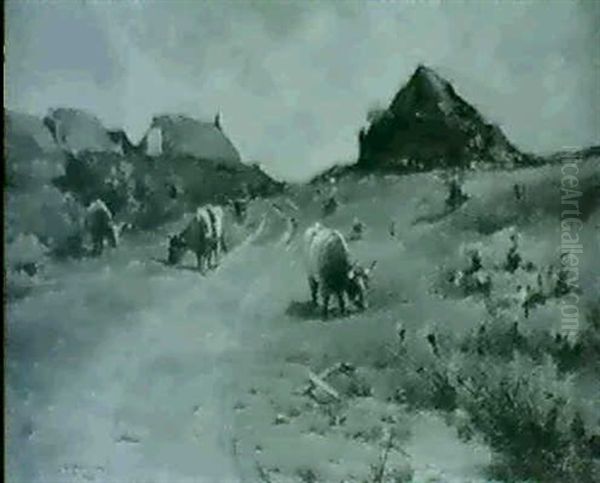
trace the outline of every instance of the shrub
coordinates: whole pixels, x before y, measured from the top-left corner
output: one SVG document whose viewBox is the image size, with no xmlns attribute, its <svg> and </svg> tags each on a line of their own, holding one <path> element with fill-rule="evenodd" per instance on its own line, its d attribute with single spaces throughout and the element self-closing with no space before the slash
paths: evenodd
<svg viewBox="0 0 600 483">
<path fill-rule="evenodd" d="M 473 424 L 499 457 L 502 476 L 512 478 L 534 478 L 543 481 L 591 481 L 593 468 L 592 456 L 586 442 L 586 433 L 580 416 L 570 396 L 572 392 L 569 381 L 560 376 L 556 364 L 550 359 L 546 359 L 543 364 L 536 364 L 530 359 L 518 355 L 505 365 L 483 359 L 477 364 L 478 369 L 465 378 L 457 379 L 458 405 L 468 413 Z"/>
<path fill-rule="evenodd" d="M 133 200 L 130 204 L 129 214 L 131 219 L 136 226 L 143 229 L 153 228 L 167 221 L 183 214 L 186 208 L 185 199 L 181 196 L 174 198 L 171 193 L 170 186 L 158 181 L 154 178 L 150 176 L 147 176 L 135 182 L 132 196 Z"/>
<path fill-rule="evenodd" d="M 41 269 L 42 270 L 47 258 L 48 248 L 43 245 L 35 235 L 27 235 L 19 234 L 16 238 L 6 244 L 6 262 L 5 266 L 6 272 L 6 284 L 5 288 L 8 299 L 13 299 L 20 298 L 28 294 L 31 289 L 38 283 Z"/>
<path fill-rule="evenodd" d="M 465 415 L 467 423 L 456 428 L 465 436 L 475 431 L 483 436 L 496 455 L 495 469 L 499 477 L 511 480 L 518 478 L 533 478 L 537 481 L 567 481 L 580 482 L 593 481 L 594 463 L 590 441 L 592 437 L 582 418 L 575 400 L 569 378 L 561 375 L 557 363 L 548 355 L 537 360 L 514 350 L 510 357 L 500 348 L 500 353 L 471 351 L 456 352 L 438 357 L 418 367 L 411 361 L 413 374 L 419 374 L 420 386 L 414 378 L 403 381 L 403 401 L 413 406 L 452 412 L 456 410 Z"/>
<path fill-rule="evenodd" d="M 64 253 L 67 247 L 71 247 L 75 244 L 74 240 L 80 239 L 82 234 L 84 209 L 73 197 L 64 194 L 52 186 L 44 186 L 38 189 L 22 193 L 9 193 L 7 199 L 6 232 L 8 241 L 15 239 L 21 234 L 26 235 L 35 235 L 43 245 L 47 246 L 52 253 Z"/>
<path fill-rule="evenodd" d="M 26 235 L 20 233 L 16 238 L 7 244 L 6 249 L 6 258 L 8 267 L 17 271 L 23 271 L 30 275 L 34 275 L 39 267 L 44 263 L 49 248 L 43 245 L 35 235 L 30 234 Z"/>
<path fill-rule="evenodd" d="M 528 478 L 537 481 L 568 481 L 578 482 L 597 481 L 600 466 L 594 458 L 597 453 L 598 437 L 581 412 L 583 408 L 573 391 L 569 370 L 597 363 L 600 334 L 600 308 L 594 305 L 588 312 L 586 322 L 576 340 L 561 340 L 547 331 L 525 331 L 517 324 L 501 319 L 494 319 L 464 335 L 428 333 L 423 342 L 434 336 L 431 352 L 427 353 L 414 344 L 401 360 L 397 372 L 401 388 L 394 399 L 415 408 L 435 409 L 464 416 L 456 423 L 459 436 L 467 438 L 479 433 L 495 452 L 495 471 L 500 478 L 510 480 Z"/>
<path fill-rule="evenodd" d="M 81 204 L 86 206 L 97 199 L 103 200 L 114 215 L 122 215 L 126 217 L 129 212 L 133 211 L 136 202 L 135 196 L 134 165 L 115 153 L 83 153 L 77 156 L 68 155 L 64 176 L 56 178 L 55 183 L 62 191 L 72 193 Z"/>
<path fill-rule="evenodd" d="M 8 186 L 13 189 L 26 191 L 50 184 L 52 180 L 63 175 L 65 170 L 62 160 L 57 156 L 42 156 L 31 159 L 15 159 L 15 157 L 8 155 L 6 162 L 6 173 Z"/>
<path fill-rule="evenodd" d="M 551 356 L 561 372 L 573 371 L 585 367 L 590 367 L 600 361 L 600 309 L 596 306 L 592 306 L 587 309 L 585 318 L 581 320 L 582 327 L 575 338 L 568 338 L 561 334 L 542 329 L 534 330 L 524 330 L 518 322 L 509 320 L 505 317 L 496 317 L 467 333 L 458 343 L 459 350 L 464 353 L 483 355 L 500 359 L 506 361 L 512 359 L 515 350 L 540 363 L 546 355 Z"/>
</svg>

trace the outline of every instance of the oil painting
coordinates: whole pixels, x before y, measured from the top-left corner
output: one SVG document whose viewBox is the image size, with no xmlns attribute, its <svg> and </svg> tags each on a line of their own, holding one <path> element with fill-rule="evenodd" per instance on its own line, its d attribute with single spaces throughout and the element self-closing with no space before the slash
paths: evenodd
<svg viewBox="0 0 600 483">
<path fill-rule="evenodd" d="M 5 2 L 4 198 L 4 295 L 5 480 L 11 483 L 385 483 L 600 482 L 600 2 L 593 0 L 380 0 L 9 0 Z"/>
</svg>

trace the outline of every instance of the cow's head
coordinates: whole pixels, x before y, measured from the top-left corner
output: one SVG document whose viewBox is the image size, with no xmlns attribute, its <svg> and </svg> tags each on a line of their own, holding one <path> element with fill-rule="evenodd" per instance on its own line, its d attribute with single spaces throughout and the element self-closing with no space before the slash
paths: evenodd
<svg viewBox="0 0 600 483">
<path fill-rule="evenodd" d="M 182 236 L 178 235 L 173 235 L 169 237 L 168 250 L 168 263 L 172 265 L 176 264 L 181 261 L 186 250 L 186 245 L 184 241 Z"/>
<path fill-rule="evenodd" d="M 355 306 L 362 310 L 367 308 L 366 293 L 369 287 L 372 272 L 378 262 L 374 261 L 367 269 L 357 264 L 352 266 L 347 275 L 347 293 L 349 298 Z"/>
</svg>

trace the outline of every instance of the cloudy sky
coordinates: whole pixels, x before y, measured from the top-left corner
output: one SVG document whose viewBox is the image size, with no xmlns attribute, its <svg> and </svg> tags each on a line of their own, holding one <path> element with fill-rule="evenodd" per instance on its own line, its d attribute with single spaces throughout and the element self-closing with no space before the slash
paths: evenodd
<svg viewBox="0 0 600 483">
<path fill-rule="evenodd" d="M 541 152 L 600 143 L 600 3 L 594 0 L 482 1 L 411 2 L 407 1 L 272 1 L 91 1 L 71 0 L 53 1 L 9 0 L 6 4 L 6 106 L 34 114 L 44 114 L 50 106 L 82 107 L 94 112 L 109 127 L 124 127 L 134 140 L 140 139 L 154 113 L 180 112 L 207 119 L 221 110 L 224 127 L 247 161 L 259 160 L 271 174 L 298 181 L 337 162 L 353 162 L 357 152 L 356 136 L 370 106 L 386 105 L 420 62 L 430 66 L 454 83 L 458 92 L 500 126 L 521 149 Z"/>
</svg>

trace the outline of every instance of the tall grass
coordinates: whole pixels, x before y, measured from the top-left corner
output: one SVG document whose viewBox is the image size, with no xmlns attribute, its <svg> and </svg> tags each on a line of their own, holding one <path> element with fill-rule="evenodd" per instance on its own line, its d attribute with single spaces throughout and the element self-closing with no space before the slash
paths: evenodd
<svg viewBox="0 0 600 483">
<path fill-rule="evenodd" d="M 476 362 L 466 376 L 458 375 L 457 380 L 457 405 L 467 413 L 473 426 L 497 454 L 495 469 L 498 476 L 509 480 L 516 478 L 533 478 L 539 481 L 570 481 L 577 482 L 594 481 L 592 475 L 594 468 L 591 451 L 587 444 L 587 434 L 572 394 L 568 378 L 561 377 L 555 363 L 549 357 L 540 365 L 518 352 L 513 359 L 501 365 L 485 359 Z"/>
<path fill-rule="evenodd" d="M 597 452 L 598 427 L 583 412 L 583 403 L 575 394 L 573 380 L 578 370 L 592 370 L 596 367 L 600 336 L 600 308 L 595 304 L 588 310 L 585 324 L 577 339 L 569 341 L 545 332 L 523 332 L 518 325 L 497 319 L 459 338 L 449 334 L 429 334 L 427 338 L 432 350 L 429 354 L 408 348 L 400 359 L 398 400 L 412 407 L 433 409 L 464 416 L 459 433 L 467 438 L 477 433 L 494 452 L 493 477 L 507 481 L 530 479 L 537 481 L 583 482 L 600 481 L 600 463 Z"/>
</svg>

